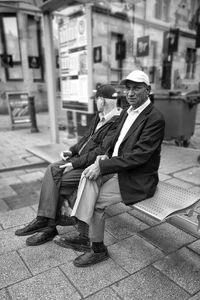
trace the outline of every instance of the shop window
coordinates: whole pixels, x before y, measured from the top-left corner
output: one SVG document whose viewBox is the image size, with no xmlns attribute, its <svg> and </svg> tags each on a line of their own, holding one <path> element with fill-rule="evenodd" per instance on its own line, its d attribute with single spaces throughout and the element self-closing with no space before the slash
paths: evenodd
<svg viewBox="0 0 200 300">
<path fill-rule="evenodd" d="M 29 15 L 28 18 L 28 26 L 27 31 L 28 37 L 27 41 L 28 55 L 28 60 L 29 68 L 32 69 L 32 74 L 34 82 L 35 81 L 39 81 L 43 80 L 43 72 L 44 74 L 43 67 L 42 53 L 41 46 L 41 19 L 42 18 Z"/>
<path fill-rule="evenodd" d="M 19 38 L 19 34 L 17 18 L 15 14 L 11 14 L 7 15 L 1 15 L 0 17 L 1 35 L 2 46 L 1 44 L 1 62 L 3 67 L 5 68 L 6 80 L 22 80 L 23 76 L 22 72 L 21 57 Z"/>
<path fill-rule="evenodd" d="M 155 18 L 161 20 L 168 22 L 169 20 L 169 12 L 170 4 L 170 0 L 156 0 L 155 3 Z"/>
<path fill-rule="evenodd" d="M 196 49 L 188 48 L 186 50 L 186 79 L 193 79 L 195 75 L 195 71 L 196 55 Z"/>
</svg>

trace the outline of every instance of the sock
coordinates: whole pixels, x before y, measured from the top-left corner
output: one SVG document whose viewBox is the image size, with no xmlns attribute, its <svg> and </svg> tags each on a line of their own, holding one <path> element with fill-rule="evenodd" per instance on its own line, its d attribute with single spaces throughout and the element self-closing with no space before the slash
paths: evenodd
<svg viewBox="0 0 200 300">
<path fill-rule="evenodd" d="M 37 220 L 43 222 L 48 222 L 49 218 L 42 216 L 37 216 Z"/>
<path fill-rule="evenodd" d="M 89 238 L 89 225 L 86 223 L 82 221 L 78 220 L 78 228 L 77 228 L 80 235 L 81 236 L 85 238 Z"/>
<path fill-rule="evenodd" d="M 55 227 L 56 225 L 55 220 L 54 219 L 42 216 L 37 216 L 37 220 L 41 222 L 47 223 L 48 227 Z"/>
<path fill-rule="evenodd" d="M 98 253 L 106 251 L 104 250 L 106 249 L 104 244 L 103 241 L 101 242 L 93 242 L 92 244 L 92 248 L 95 253 Z"/>
</svg>

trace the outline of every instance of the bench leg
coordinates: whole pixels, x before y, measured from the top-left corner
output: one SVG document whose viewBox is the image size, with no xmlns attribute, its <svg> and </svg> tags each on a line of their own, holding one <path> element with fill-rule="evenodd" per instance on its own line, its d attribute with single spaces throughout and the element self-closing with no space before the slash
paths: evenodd
<svg viewBox="0 0 200 300">
<path fill-rule="evenodd" d="M 186 216 L 191 217 L 192 217 L 195 210 L 196 209 L 199 207 L 200 207 L 200 200 L 198 201 L 193 205 L 189 208 L 187 210 L 185 213 Z"/>
</svg>

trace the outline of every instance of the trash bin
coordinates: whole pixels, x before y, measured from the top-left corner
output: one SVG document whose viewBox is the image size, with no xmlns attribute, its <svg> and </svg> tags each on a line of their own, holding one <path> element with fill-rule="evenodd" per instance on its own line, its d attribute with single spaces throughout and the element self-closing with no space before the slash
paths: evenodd
<svg viewBox="0 0 200 300">
<path fill-rule="evenodd" d="M 165 119 L 166 124 L 165 131 L 165 135 L 164 140 L 173 140 L 174 138 L 176 146 L 181 146 L 188 147 L 189 145 L 191 136 L 194 134 L 195 123 L 197 108 L 197 104 L 200 103 L 200 91 L 192 91 L 170 90 L 163 90 L 154 93 L 154 104 L 157 109 L 162 112 Z"/>
</svg>

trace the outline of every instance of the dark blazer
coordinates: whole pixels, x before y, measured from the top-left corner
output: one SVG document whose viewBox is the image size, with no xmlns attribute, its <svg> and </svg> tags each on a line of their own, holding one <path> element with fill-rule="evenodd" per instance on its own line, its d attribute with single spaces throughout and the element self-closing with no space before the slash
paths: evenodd
<svg viewBox="0 0 200 300">
<path fill-rule="evenodd" d="M 112 157 L 114 146 L 117 140 L 124 122 L 127 116 L 127 110 L 121 114 L 118 128 L 109 149 L 108 154 L 111 159 L 100 161 L 100 166 L 101 174 L 104 175 L 112 173 L 118 173 L 119 186 L 122 198 L 125 204 L 132 204 L 153 196 L 158 182 L 158 170 L 160 162 L 160 158 L 161 146 L 164 136 L 165 121 L 161 113 L 150 103 L 138 117 L 132 125 L 126 135 L 119 148 L 118 157 Z"/>
<path fill-rule="evenodd" d="M 95 132 L 95 129 L 99 121 L 99 115 L 97 114 L 92 120 L 88 130 L 78 143 L 70 148 L 72 152 L 72 158 L 69 159 L 72 164 L 74 169 L 81 168 L 85 168 L 94 162 L 97 156 L 98 155 L 105 154 L 105 152 L 108 148 L 118 125 L 119 116 L 121 111 L 119 109 L 119 114 L 115 115 L 102 126 Z M 82 145 L 84 147 L 81 151 Z M 79 154 L 80 149 L 81 153 Z"/>
</svg>

